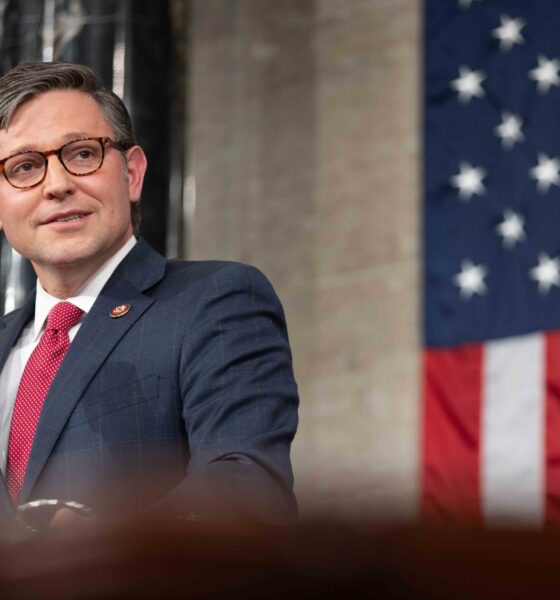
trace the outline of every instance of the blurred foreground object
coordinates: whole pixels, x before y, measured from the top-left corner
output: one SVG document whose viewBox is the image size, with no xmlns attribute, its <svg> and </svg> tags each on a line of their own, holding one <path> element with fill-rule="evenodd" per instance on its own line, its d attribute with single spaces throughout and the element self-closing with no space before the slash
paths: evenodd
<svg viewBox="0 0 560 600">
<path fill-rule="evenodd" d="M 154 517 L 79 534 L 43 536 L 32 540 L 6 545 L 0 548 L 0 594 L 3 599 L 161 598 L 296 599 L 335 597 L 345 598 L 428 599 L 556 598 L 560 579 L 560 535 L 554 532 L 494 531 L 416 527 L 393 529 L 369 523 L 344 524 L 327 521 L 308 522 L 292 528 L 259 527 L 248 524 L 218 524 L 182 521 Z"/>
</svg>

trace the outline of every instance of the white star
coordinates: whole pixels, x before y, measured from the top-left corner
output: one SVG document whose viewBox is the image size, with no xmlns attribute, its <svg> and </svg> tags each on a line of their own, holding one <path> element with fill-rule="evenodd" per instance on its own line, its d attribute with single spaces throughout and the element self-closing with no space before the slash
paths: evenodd
<svg viewBox="0 0 560 600">
<path fill-rule="evenodd" d="M 545 93 L 550 89 L 551 85 L 560 85 L 560 76 L 558 72 L 560 69 L 560 60 L 556 59 L 548 60 L 545 56 L 541 55 L 538 58 L 539 66 L 529 72 L 529 76 L 538 82 L 537 86 L 540 93 Z"/>
<path fill-rule="evenodd" d="M 475 265 L 469 260 L 463 260 L 461 267 L 461 272 L 454 276 L 454 282 L 460 289 L 460 293 L 463 298 L 470 299 L 474 293 L 481 295 L 487 291 L 487 287 L 484 281 L 484 277 L 488 274 L 487 268 L 483 265 Z"/>
<path fill-rule="evenodd" d="M 521 130 L 521 127 L 523 123 L 521 118 L 508 112 L 502 112 L 502 123 L 495 128 L 496 135 L 502 139 L 502 145 L 506 148 L 511 148 L 515 143 L 523 140 L 524 136 Z"/>
<path fill-rule="evenodd" d="M 450 87 L 457 91 L 461 102 L 469 102 L 473 96 L 479 97 L 483 97 L 485 94 L 484 90 L 481 85 L 482 82 L 486 77 L 483 71 L 474 71 L 465 66 L 459 66 L 459 77 L 451 82 Z"/>
<path fill-rule="evenodd" d="M 459 0 L 458 3 L 461 8 L 469 8 L 471 5 L 473 0 Z M 478 0 L 480 1 L 482 0 Z"/>
<path fill-rule="evenodd" d="M 471 198 L 473 194 L 482 195 L 485 193 L 485 187 L 481 180 L 487 175 L 484 169 L 480 167 L 473 167 L 468 163 L 460 163 L 460 172 L 451 178 L 451 185 L 458 188 L 460 198 L 463 200 L 467 200 Z"/>
<path fill-rule="evenodd" d="M 524 218 L 519 214 L 515 213 L 510 210 L 506 210 L 504 213 L 504 220 L 496 227 L 496 231 L 503 237 L 504 246 L 509 249 L 513 248 L 517 242 L 523 241 L 526 237 L 524 229 Z"/>
<path fill-rule="evenodd" d="M 526 21 L 520 18 L 512 18 L 507 15 L 500 15 L 501 25 L 492 31 L 492 36 L 500 40 L 500 50 L 510 51 L 514 44 L 522 44 L 526 41 L 521 34 L 521 29 L 526 25 Z"/>
<path fill-rule="evenodd" d="M 557 158 L 550 158 L 545 154 L 541 153 L 538 158 L 539 164 L 530 170 L 531 177 L 538 180 L 538 188 L 540 192 L 547 192 L 552 184 L 560 186 L 560 160 Z"/>
<path fill-rule="evenodd" d="M 551 258 L 545 253 L 541 253 L 539 256 L 539 264 L 530 270 L 529 274 L 530 278 L 538 281 L 538 288 L 540 293 L 545 294 L 549 292 L 552 285 L 560 287 L 560 257 Z"/>
</svg>

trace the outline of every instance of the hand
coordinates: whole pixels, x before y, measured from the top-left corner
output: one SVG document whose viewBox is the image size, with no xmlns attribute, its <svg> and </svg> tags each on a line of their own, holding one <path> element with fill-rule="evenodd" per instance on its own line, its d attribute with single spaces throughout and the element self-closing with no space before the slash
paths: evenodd
<svg viewBox="0 0 560 600">
<path fill-rule="evenodd" d="M 92 516 L 85 516 L 70 508 L 62 507 L 56 511 L 52 519 L 46 528 L 46 531 L 60 533 L 80 533 L 88 530 L 95 526 L 98 521 L 98 519 Z"/>
<path fill-rule="evenodd" d="M 54 499 L 43 499 L 32 501 L 17 508 L 16 521 L 30 531 L 36 533 L 44 531 L 67 532 L 82 532 L 96 523 L 97 519 L 93 517 L 90 509 L 80 503 L 69 501 L 64 502 Z"/>
</svg>

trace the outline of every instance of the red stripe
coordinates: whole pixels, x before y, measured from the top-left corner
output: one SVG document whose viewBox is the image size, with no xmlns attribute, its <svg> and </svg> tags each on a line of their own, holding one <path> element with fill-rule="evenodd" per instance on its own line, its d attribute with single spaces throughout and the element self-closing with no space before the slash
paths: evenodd
<svg viewBox="0 0 560 600">
<path fill-rule="evenodd" d="M 481 523 L 480 480 L 480 427 L 483 349 L 481 345 L 470 345 L 451 350 L 433 349 L 425 351 L 424 360 L 423 402 L 424 409 L 423 424 L 422 514 L 430 520 Z"/>
<path fill-rule="evenodd" d="M 546 336 L 546 387 L 545 458 L 545 484 L 546 488 L 545 511 L 545 524 L 560 525 L 560 332 L 548 332 Z"/>
</svg>

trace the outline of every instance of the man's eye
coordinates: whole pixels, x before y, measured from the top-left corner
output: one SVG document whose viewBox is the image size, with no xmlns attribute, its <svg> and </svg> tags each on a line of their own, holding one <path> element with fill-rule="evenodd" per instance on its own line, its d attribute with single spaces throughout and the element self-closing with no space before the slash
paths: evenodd
<svg viewBox="0 0 560 600">
<path fill-rule="evenodd" d="M 88 146 L 82 146 L 78 147 L 72 147 L 67 149 L 63 156 L 65 160 L 71 163 L 91 162 L 94 160 L 96 160 L 99 153 L 96 149 Z"/>
<path fill-rule="evenodd" d="M 41 166 L 35 162 L 29 161 L 23 161 L 9 166 L 9 172 L 13 175 L 24 175 L 32 172 L 37 169 L 41 169 Z"/>
<path fill-rule="evenodd" d="M 22 171 L 26 172 L 31 171 L 36 166 L 31 163 L 27 162 L 21 164 L 16 167 L 16 171 Z"/>
</svg>

